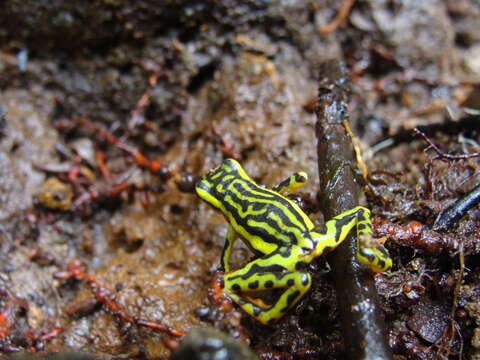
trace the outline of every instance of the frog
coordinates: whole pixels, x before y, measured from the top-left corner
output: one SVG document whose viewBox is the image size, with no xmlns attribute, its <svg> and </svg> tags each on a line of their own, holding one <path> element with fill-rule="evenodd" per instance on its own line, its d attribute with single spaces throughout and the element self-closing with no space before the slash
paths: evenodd
<svg viewBox="0 0 480 360">
<path fill-rule="evenodd" d="M 269 325 L 280 319 L 301 300 L 311 287 L 311 276 L 307 270 L 309 265 L 314 259 L 331 251 L 341 244 L 355 226 L 357 234 L 356 259 L 374 273 L 387 272 L 392 267 L 392 260 L 382 241 L 373 237 L 370 210 L 362 206 L 357 206 L 340 214 L 320 225 L 315 225 L 302 209 L 291 198 L 308 180 L 308 174 L 303 171 L 297 172 L 271 188 L 258 184 L 249 177 L 238 161 L 228 157 L 217 167 L 204 174 L 195 184 L 195 190 L 198 197 L 223 214 L 228 223 L 225 243 L 216 273 L 223 275 L 223 295 L 234 302 L 244 311 L 262 324 Z M 254 259 L 238 269 L 232 270 L 230 266 L 230 260 L 235 240 L 240 237 L 254 255 Z M 282 293 L 269 304 L 254 294 L 276 289 Z"/>
</svg>

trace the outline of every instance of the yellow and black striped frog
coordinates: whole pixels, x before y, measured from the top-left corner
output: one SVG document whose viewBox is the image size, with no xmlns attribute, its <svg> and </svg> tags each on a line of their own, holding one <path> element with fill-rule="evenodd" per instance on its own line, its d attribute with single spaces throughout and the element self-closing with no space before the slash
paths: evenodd
<svg viewBox="0 0 480 360">
<path fill-rule="evenodd" d="M 307 182 L 307 173 L 297 172 L 271 189 L 256 184 L 246 173 L 239 163 L 233 159 L 225 159 L 220 166 L 205 174 L 196 184 L 196 191 L 200 198 L 222 212 L 229 223 L 226 240 L 218 269 L 219 272 L 224 272 L 223 283 L 223 293 L 235 302 L 247 313 L 263 324 L 269 324 L 279 319 L 302 298 L 311 286 L 311 275 L 303 269 L 315 258 L 335 248 L 345 239 L 352 228 L 356 226 L 357 236 L 357 260 L 375 272 L 385 272 L 391 267 L 392 261 L 382 243 L 373 239 L 370 216 L 370 212 L 366 207 L 358 206 L 335 217 L 317 228 L 298 205 L 287 197 Z M 239 269 L 231 271 L 229 261 L 233 245 L 238 234 L 257 257 Z M 251 294 L 270 289 L 285 289 L 273 304 L 268 305 L 260 297 L 254 298 Z"/>
</svg>

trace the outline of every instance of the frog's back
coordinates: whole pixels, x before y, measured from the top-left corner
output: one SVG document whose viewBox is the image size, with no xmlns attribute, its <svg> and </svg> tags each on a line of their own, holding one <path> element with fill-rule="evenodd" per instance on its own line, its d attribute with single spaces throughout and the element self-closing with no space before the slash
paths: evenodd
<svg viewBox="0 0 480 360">
<path fill-rule="evenodd" d="M 308 218 L 299 208 L 296 204 L 276 192 L 258 185 L 248 176 L 238 162 L 232 159 L 226 159 L 222 165 L 205 175 L 197 184 L 197 193 L 205 200 L 222 211 L 236 231 L 246 239 L 253 249 L 262 252 L 267 242 L 277 247 L 296 244 L 313 226 Z"/>
</svg>

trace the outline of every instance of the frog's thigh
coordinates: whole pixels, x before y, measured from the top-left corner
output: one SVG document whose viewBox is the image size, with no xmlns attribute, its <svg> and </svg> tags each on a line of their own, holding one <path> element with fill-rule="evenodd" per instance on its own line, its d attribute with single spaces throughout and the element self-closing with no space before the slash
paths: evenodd
<svg viewBox="0 0 480 360">
<path fill-rule="evenodd" d="M 248 314 L 264 324 L 268 324 L 273 322 L 284 316 L 286 312 L 296 304 L 304 295 L 309 290 L 311 283 L 311 278 L 309 273 L 297 272 L 271 273 L 259 273 L 254 275 L 249 279 L 243 282 L 227 281 L 225 283 L 231 290 L 225 289 L 226 294 L 242 308 Z M 249 297 L 243 297 L 235 292 L 267 290 L 274 288 L 287 288 L 271 307 L 260 306 L 261 303 L 249 301 Z"/>
<path fill-rule="evenodd" d="M 311 283 L 311 276 L 307 273 L 296 271 L 270 272 L 260 270 L 263 269 L 268 269 L 269 265 L 261 266 L 268 259 L 258 259 L 246 265 L 246 267 L 225 275 L 224 279 L 225 285 L 224 290 L 225 294 L 238 304 L 243 310 L 263 324 L 267 324 L 280 318 L 303 297 L 305 293 L 309 290 Z M 287 288 L 272 306 L 263 306 L 258 302 L 252 301 L 249 297 L 242 295 L 242 292 L 248 292 L 266 290 L 276 288 Z"/>
</svg>

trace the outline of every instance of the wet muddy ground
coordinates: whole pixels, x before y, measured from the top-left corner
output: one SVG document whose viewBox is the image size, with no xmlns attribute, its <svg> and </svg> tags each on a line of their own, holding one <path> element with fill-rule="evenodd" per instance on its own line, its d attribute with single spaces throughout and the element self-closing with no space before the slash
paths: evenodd
<svg viewBox="0 0 480 360">
<path fill-rule="evenodd" d="M 228 157 L 237 157 L 253 179 L 270 187 L 296 171 L 306 170 L 310 182 L 301 190 L 301 203 L 317 223 L 322 221 L 316 153 L 315 106 L 320 64 L 330 59 L 346 62 L 353 83 L 349 109 L 351 126 L 359 142 L 370 176 L 363 184 L 365 196 L 360 201 L 372 210 L 376 232 L 389 238 L 386 244 L 395 263 L 391 272 L 374 277 L 388 328 L 384 335 L 397 359 L 480 359 L 480 213 L 477 205 L 444 228 L 432 226 L 440 213 L 479 184 L 480 34 L 480 5 L 475 0 L 382 1 L 378 0 L 269 2 L 261 1 L 185 1 L 157 3 L 149 1 L 50 2 L 6 0 L 0 6 L 0 354 L 81 351 L 95 358 L 168 358 L 176 344 L 173 330 L 158 331 L 162 324 L 187 333 L 194 327 L 215 327 L 246 342 L 262 359 L 339 359 L 345 354 L 333 278 L 324 258 L 312 263 L 313 287 L 296 308 L 277 324 L 265 327 L 236 310 L 224 315 L 209 302 L 207 294 L 226 236 L 226 220 L 190 192 L 196 178 Z M 253 256 L 242 243 L 233 252 L 233 263 L 238 267 Z M 335 27 L 326 27 L 342 12 L 346 17 Z"/>
</svg>

